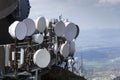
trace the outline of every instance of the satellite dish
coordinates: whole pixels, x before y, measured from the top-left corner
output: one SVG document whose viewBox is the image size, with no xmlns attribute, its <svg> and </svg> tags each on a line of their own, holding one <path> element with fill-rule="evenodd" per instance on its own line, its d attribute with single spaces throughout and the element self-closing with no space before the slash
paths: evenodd
<svg viewBox="0 0 120 80">
<path fill-rule="evenodd" d="M 38 17 L 35 21 L 36 25 L 36 29 L 40 32 L 44 32 L 45 31 L 45 27 L 46 29 L 49 25 L 48 21 L 45 17 L 41 16 L 42 17 Z"/>
<path fill-rule="evenodd" d="M 75 40 L 72 40 L 70 43 L 70 54 L 68 55 L 73 55 L 75 52 Z"/>
<path fill-rule="evenodd" d="M 27 32 L 26 36 L 31 36 L 35 31 L 35 24 L 33 20 L 29 18 L 25 19 L 22 21 L 26 24 L 27 30 Z"/>
<path fill-rule="evenodd" d="M 38 67 L 43 68 L 44 68 L 48 66 L 50 62 L 50 57 L 51 59 L 50 54 L 46 49 L 40 49 L 36 51 L 33 57 L 34 65 L 35 63 Z"/>
<path fill-rule="evenodd" d="M 25 23 L 17 21 L 16 21 L 10 25 L 9 29 L 9 33 L 13 38 L 17 38 L 19 40 L 23 40 L 25 37 L 27 32 L 27 28 L 25 24 Z"/>
<path fill-rule="evenodd" d="M 17 8 L 18 4 L 19 1 L 17 0 L 0 0 L 0 19 L 4 18 L 10 14 Z"/>
<path fill-rule="evenodd" d="M 65 43 L 61 45 L 60 51 L 61 55 L 65 58 L 68 57 L 69 53 L 69 46 L 68 42 L 65 42 Z"/>
<path fill-rule="evenodd" d="M 77 33 L 75 37 L 75 40 L 77 38 L 80 32 L 80 29 L 78 25 L 76 25 L 77 29 Z"/>
<path fill-rule="evenodd" d="M 65 30 L 65 35 L 64 35 L 67 41 L 71 41 L 76 37 L 77 33 L 77 28 L 75 24 L 70 22 L 65 22 L 65 27 L 66 25 Z"/>
<path fill-rule="evenodd" d="M 40 44 L 42 43 L 44 38 L 42 34 L 35 34 L 32 36 L 33 42 Z"/>
<path fill-rule="evenodd" d="M 65 23 L 64 25 L 63 21 L 59 21 L 61 22 L 57 22 L 54 28 L 55 34 L 58 36 L 63 37 L 63 36 L 65 32 Z"/>
</svg>

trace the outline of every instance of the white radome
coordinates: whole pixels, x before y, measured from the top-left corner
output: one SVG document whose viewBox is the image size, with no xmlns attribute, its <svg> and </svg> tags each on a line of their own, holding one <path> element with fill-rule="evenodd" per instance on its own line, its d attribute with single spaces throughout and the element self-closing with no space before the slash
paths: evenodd
<svg viewBox="0 0 120 80">
<path fill-rule="evenodd" d="M 65 27 L 66 25 L 65 29 L 65 33 L 64 37 L 65 37 L 67 41 L 71 41 L 76 37 L 77 33 L 77 28 L 75 24 L 70 22 L 65 22 Z"/>
<path fill-rule="evenodd" d="M 32 41 L 36 43 L 41 44 L 43 42 L 44 38 L 42 34 L 34 34 L 32 37 Z"/>
<path fill-rule="evenodd" d="M 50 58 L 50 53 L 45 49 L 40 49 L 36 51 L 33 57 L 33 61 L 35 65 L 36 64 L 38 67 L 43 68 L 47 67 L 49 65 L 51 57 Z"/>
<path fill-rule="evenodd" d="M 28 18 L 26 19 L 23 20 L 23 21 L 26 25 L 27 29 L 27 33 L 26 36 L 31 36 L 35 31 L 35 23 L 32 19 Z"/>
<path fill-rule="evenodd" d="M 13 38 L 17 38 L 19 40 L 23 40 L 26 36 L 27 32 L 27 28 L 25 24 L 25 23 L 17 21 L 16 21 L 10 25 L 9 28 L 9 33 Z"/>
<path fill-rule="evenodd" d="M 49 22 L 48 21 L 45 17 L 41 16 L 39 17 L 35 20 L 36 28 L 40 33 L 45 31 L 45 29 L 49 26 Z"/>
<path fill-rule="evenodd" d="M 63 37 L 63 36 L 65 32 L 65 25 L 63 21 L 59 21 L 61 22 L 57 22 L 54 28 L 55 34 L 58 36 Z"/>
</svg>

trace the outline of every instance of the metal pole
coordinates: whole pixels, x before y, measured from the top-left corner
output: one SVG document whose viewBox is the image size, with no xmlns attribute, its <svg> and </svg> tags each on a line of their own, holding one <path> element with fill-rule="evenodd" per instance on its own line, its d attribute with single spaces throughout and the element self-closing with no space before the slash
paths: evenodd
<svg viewBox="0 0 120 80">
<path fill-rule="evenodd" d="M 14 58 L 14 64 L 15 76 L 17 79 L 17 72 L 18 68 L 17 61 L 17 52 L 16 48 L 17 44 L 17 39 L 15 39 L 15 43 L 14 50 L 15 52 L 14 56 L 15 60 Z"/>
</svg>

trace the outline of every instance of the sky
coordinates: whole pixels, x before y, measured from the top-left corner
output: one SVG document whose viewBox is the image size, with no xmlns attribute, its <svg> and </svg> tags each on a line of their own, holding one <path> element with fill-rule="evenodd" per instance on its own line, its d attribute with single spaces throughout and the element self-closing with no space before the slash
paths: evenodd
<svg viewBox="0 0 120 80">
<path fill-rule="evenodd" d="M 29 17 L 35 19 L 39 16 L 43 16 L 49 19 L 58 18 L 61 14 L 63 17 L 63 18 L 67 19 L 72 22 L 73 22 L 78 25 L 79 25 L 80 29 L 84 30 L 93 29 L 104 29 L 108 28 L 113 29 L 120 29 L 120 0 L 30 0 L 31 6 L 31 11 Z"/>
</svg>

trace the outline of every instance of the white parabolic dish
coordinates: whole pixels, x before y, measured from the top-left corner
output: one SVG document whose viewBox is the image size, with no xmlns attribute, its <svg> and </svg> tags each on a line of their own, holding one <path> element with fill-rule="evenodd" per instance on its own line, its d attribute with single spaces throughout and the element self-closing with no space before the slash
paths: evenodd
<svg viewBox="0 0 120 80">
<path fill-rule="evenodd" d="M 60 52 L 62 56 L 66 58 L 67 56 L 68 58 L 69 52 L 69 46 L 68 42 L 65 42 L 65 43 L 61 45 Z"/>
<path fill-rule="evenodd" d="M 65 30 L 65 35 L 64 35 L 67 41 L 71 41 L 76 37 L 77 33 L 77 28 L 75 24 L 74 23 L 66 22 L 65 23 L 65 27 L 66 25 Z"/>
<path fill-rule="evenodd" d="M 34 34 L 32 37 L 33 42 L 40 44 L 43 42 L 43 38 L 44 38 L 42 34 Z"/>
<path fill-rule="evenodd" d="M 17 21 L 16 21 L 10 25 L 9 29 L 9 33 L 13 38 L 17 38 L 19 40 L 23 40 L 25 38 L 27 31 L 27 29 L 25 23 Z"/>
<path fill-rule="evenodd" d="M 23 20 L 23 21 L 26 25 L 27 29 L 27 33 L 26 36 L 31 36 L 35 31 L 35 23 L 32 19 L 28 18 L 26 19 Z"/>
<path fill-rule="evenodd" d="M 34 65 L 35 63 L 38 67 L 43 68 L 44 68 L 48 66 L 50 62 L 50 57 L 51 59 L 50 54 L 46 49 L 40 49 L 36 51 L 33 57 Z"/>
<path fill-rule="evenodd" d="M 45 28 L 47 28 L 49 24 L 46 18 L 42 16 L 39 17 L 35 20 L 36 28 L 39 32 L 44 32 L 45 30 Z"/>
<path fill-rule="evenodd" d="M 65 23 L 64 25 L 63 21 L 59 21 L 61 22 L 57 22 L 54 28 L 55 34 L 58 36 L 63 37 L 63 36 L 65 32 Z"/>
</svg>

